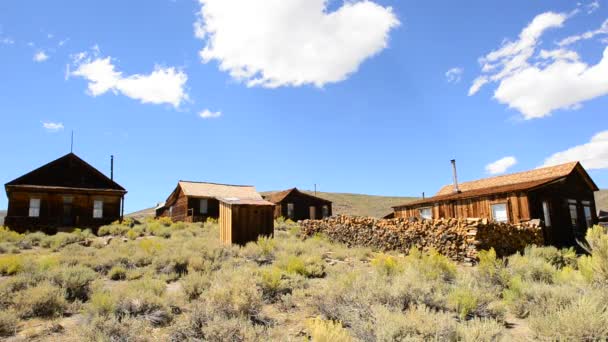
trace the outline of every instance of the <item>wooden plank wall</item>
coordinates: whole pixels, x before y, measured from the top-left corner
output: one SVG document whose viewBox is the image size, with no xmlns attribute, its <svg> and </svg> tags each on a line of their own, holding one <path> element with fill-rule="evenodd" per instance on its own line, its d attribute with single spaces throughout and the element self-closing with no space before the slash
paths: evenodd
<svg viewBox="0 0 608 342">
<path fill-rule="evenodd" d="M 219 219 L 220 229 L 220 238 L 223 243 L 228 244 L 236 243 L 242 245 L 252 241 L 257 241 L 258 237 L 263 236 L 273 236 L 274 232 L 274 206 L 268 206 L 243 205 L 233 204 L 229 204 L 220 202 L 220 215 Z"/>
<path fill-rule="evenodd" d="M 395 208 L 395 217 L 399 218 L 420 217 L 419 209 L 423 208 L 432 207 L 433 218 L 483 218 L 492 219 L 491 205 L 501 203 L 506 203 L 508 208 L 509 222 L 514 223 L 531 220 L 527 194 L 523 193 L 513 193 L 507 194 L 495 195 L 477 198 L 448 201 L 431 204 L 421 205 L 414 207 Z"/>
</svg>

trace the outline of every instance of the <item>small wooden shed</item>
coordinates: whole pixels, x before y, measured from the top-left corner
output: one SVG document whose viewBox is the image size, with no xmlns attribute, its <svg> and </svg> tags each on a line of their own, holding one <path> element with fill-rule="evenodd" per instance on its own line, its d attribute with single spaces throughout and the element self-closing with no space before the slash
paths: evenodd
<svg viewBox="0 0 608 342">
<path fill-rule="evenodd" d="M 272 237 L 274 234 L 274 204 L 264 200 L 258 199 L 219 198 L 219 214 L 220 236 L 221 241 L 226 244 L 235 244 L 244 245 L 249 242 L 256 241 L 261 236 L 267 236 Z"/>
<path fill-rule="evenodd" d="M 311 219 L 320 219 L 332 216 L 332 202 L 328 200 L 299 191 L 296 187 L 288 190 L 272 193 L 265 196 L 265 199 L 275 204 L 275 218 L 283 217 L 296 221 Z"/>
</svg>

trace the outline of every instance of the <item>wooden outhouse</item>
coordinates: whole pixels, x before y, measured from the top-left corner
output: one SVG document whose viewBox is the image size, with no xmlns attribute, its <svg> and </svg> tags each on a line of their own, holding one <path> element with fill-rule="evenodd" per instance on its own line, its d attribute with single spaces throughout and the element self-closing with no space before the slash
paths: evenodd
<svg viewBox="0 0 608 342">
<path fill-rule="evenodd" d="M 42 231 L 46 233 L 54 233 L 61 229 L 80 228 L 90 228 L 95 230 L 101 226 L 123 218 L 124 195 L 128 192 L 115 182 L 74 154 L 70 153 L 6 184 L 5 188 L 8 198 L 8 209 L 4 224 L 10 228 L 19 232 L 28 231 Z"/>
<path fill-rule="evenodd" d="M 274 233 L 274 204 L 264 200 L 258 199 L 219 198 L 220 213 L 219 215 L 220 235 L 221 241 L 227 244 L 237 244 L 244 245 L 248 242 L 255 241 L 261 236 L 273 237 Z"/>
<path fill-rule="evenodd" d="M 296 188 L 286 190 L 269 194 L 265 196 L 265 199 L 275 204 L 275 210 L 274 214 L 275 218 L 284 217 L 296 221 L 311 219 L 320 219 L 332 216 L 332 202 L 328 200 L 301 192 Z"/>
<path fill-rule="evenodd" d="M 556 246 L 572 246 L 584 237 L 587 228 L 598 222 L 594 194 L 599 189 L 579 162 L 565 164 L 462 183 L 458 183 L 455 177 L 455 184 L 443 187 L 435 196 L 394 207 L 395 217 L 400 218 L 416 217 L 422 219 L 451 218 L 485 218 L 503 222 L 518 223 L 538 219 L 544 224 L 545 241 Z"/>
</svg>

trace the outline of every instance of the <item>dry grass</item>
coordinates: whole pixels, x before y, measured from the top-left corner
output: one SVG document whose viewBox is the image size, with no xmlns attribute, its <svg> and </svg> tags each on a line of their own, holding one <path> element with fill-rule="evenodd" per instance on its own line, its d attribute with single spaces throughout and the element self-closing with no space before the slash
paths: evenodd
<svg viewBox="0 0 608 342">
<path fill-rule="evenodd" d="M 337 245 L 320 236 L 302 240 L 297 223 L 278 221 L 275 239 L 261 239 L 244 247 L 221 245 L 217 223 L 193 224 L 148 221 L 139 226 L 112 224 L 103 233 L 125 236 L 106 243 L 107 237 L 95 237 L 84 231 L 48 237 L 38 233 L 23 235 L 0 229 L 0 244 L 17 252 L 0 254 L 0 335 L 43 340 L 90 341 L 106 340 L 125 341 L 167 340 L 178 341 L 200 340 L 219 341 L 300 340 L 310 338 L 315 341 L 399 341 L 408 340 L 491 341 L 512 339 L 508 317 L 517 317 L 529 330 L 528 338 L 542 340 L 605 340 L 608 336 L 608 294 L 608 233 L 600 227 L 590 231 L 588 237 L 591 255 L 580 258 L 567 249 L 529 247 L 524 254 L 498 260 L 492 250 L 482 254 L 480 264 L 474 268 L 458 265 L 433 251 L 413 251 L 406 256 Z M 46 333 L 29 331 L 44 321 Z M 92 243 L 80 244 L 88 238 Z"/>
</svg>

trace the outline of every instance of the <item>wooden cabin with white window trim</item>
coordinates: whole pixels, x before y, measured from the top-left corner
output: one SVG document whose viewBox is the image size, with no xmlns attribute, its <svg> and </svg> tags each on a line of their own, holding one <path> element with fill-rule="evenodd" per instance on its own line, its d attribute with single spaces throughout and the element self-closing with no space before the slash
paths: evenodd
<svg viewBox="0 0 608 342">
<path fill-rule="evenodd" d="M 127 192 L 124 188 L 74 154 L 70 153 L 6 184 L 5 188 L 8 199 L 8 209 L 4 224 L 11 229 L 19 232 L 32 231 L 42 231 L 49 234 L 55 233 L 60 230 L 69 230 L 75 228 L 90 228 L 95 230 L 101 226 L 123 218 L 124 197 Z"/>
<path fill-rule="evenodd" d="M 518 223 L 538 219 L 543 221 L 545 240 L 549 244 L 560 246 L 576 246 L 576 241 L 583 238 L 588 228 L 598 222 L 595 203 L 594 192 L 600 190 L 579 162 L 573 162 L 560 165 L 462 183 L 458 183 L 454 172 L 455 183 L 442 188 L 435 196 L 394 207 L 395 217 L 400 218 L 415 217 L 421 219 L 454 218 L 486 218 L 501 222 Z"/>
</svg>

